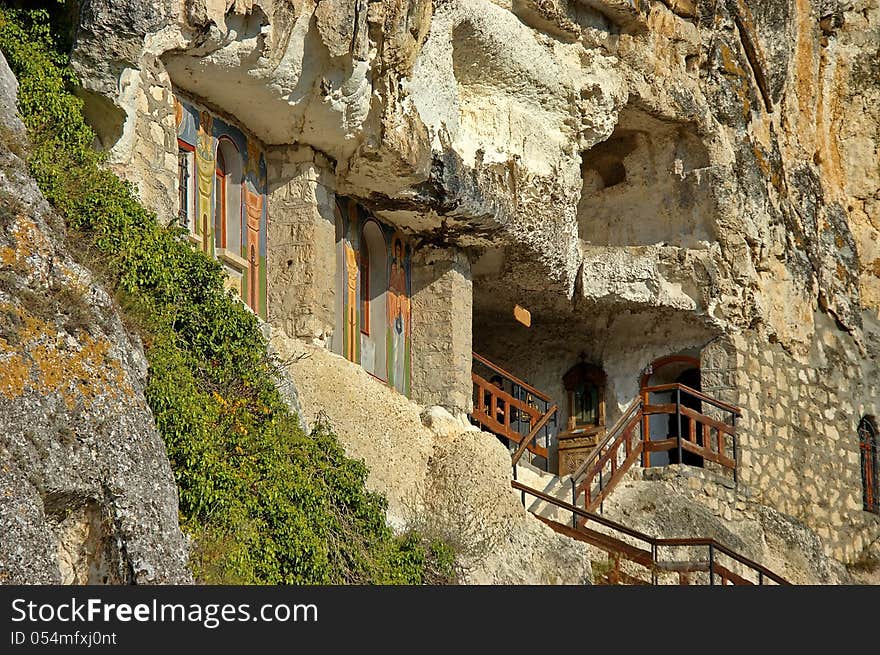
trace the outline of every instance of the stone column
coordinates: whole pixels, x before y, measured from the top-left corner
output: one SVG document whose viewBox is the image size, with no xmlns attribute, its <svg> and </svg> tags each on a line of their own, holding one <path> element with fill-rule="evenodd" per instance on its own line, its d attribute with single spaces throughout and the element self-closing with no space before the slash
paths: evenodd
<svg viewBox="0 0 880 655">
<path fill-rule="evenodd" d="M 267 152 L 268 178 L 267 291 L 268 317 L 270 323 L 284 331 L 287 335 L 329 347 L 334 327 L 335 272 L 336 268 L 334 198 L 331 187 L 332 170 L 328 161 L 308 147 L 284 147 Z"/>
<path fill-rule="evenodd" d="M 412 275 L 412 399 L 425 406 L 441 405 L 457 416 L 465 415 L 472 410 L 472 383 L 471 378 L 473 293 L 470 263 L 465 254 L 456 248 L 440 249 L 424 246 L 413 256 Z"/>
</svg>

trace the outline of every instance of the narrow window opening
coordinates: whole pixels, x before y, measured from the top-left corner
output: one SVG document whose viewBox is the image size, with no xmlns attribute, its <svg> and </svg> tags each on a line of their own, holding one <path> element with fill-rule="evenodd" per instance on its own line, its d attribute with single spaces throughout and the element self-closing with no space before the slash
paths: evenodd
<svg viewBox="0 0 880 655">
<path fill-rule="evenodd" d="M 880 462 L 878 462 L 877 427 L 873 417 L 866 416 L 861 419 L 858 429 L 860 451 L 861 473 L 863 496 L 863 509 L 873 513 L 880 514 L 880 479 L 878 479 L 878 468 L 880 468 Z"/>
</svg>

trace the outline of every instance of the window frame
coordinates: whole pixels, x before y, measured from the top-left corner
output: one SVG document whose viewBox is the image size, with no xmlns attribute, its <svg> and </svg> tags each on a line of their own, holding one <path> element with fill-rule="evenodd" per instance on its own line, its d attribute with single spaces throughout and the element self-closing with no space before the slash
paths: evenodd
<svg viewBox="0 0 880 655">
<path fill-rule="evenodd" d="M 863 510 L 880 515 L 880 480 L 878 480 L 878 429 L 875 419 L 870 415 L 865 415 L 860 419 L 857 429 L 857 433 L 859 441 L 860 465 L 860 477 L 862 489 Z"/>
<path fill-rule="evenodd" d="M 220 240 L 218 244 L 220 248 L 226 249 L 227 192 L 226 187 L 228 180 L 227 164 L 218 139 L 218 144 L 215 156 L 215 173 L 214 177 L 215 187 L 215 201 L 214 203 L 215 215 L 219 207 L 221 213 L 220 220 Z M 217 224 L 218 218 L 216 215 L 214 219 L 215 227 Z"/>
<path fill-rule="evenodd" d="M 178 149 L 178 162 L 183 154 L 186 161 L 186 177 L 185 181 L 186 203 L 186 207 L 180 207 L 178 213 L 178 225 L 188 230 L 189 234 L 196 234 L 196 228 L 197 219 L 196 210 L 196 194 L 197 192 L 195 183 L 196 173 L 195 168 L 196 164 L 195 159 L 195 146 L 179 138 L 177 139 Z M 186 224 L 183 224 L 179 221 L 184 214 L 187 218 Z M 178 183 L 180 186 L 180 167 L 178 170 Z M 178 191 L 178 199 L 181 200 L 181 188 Z"/>
</svg>

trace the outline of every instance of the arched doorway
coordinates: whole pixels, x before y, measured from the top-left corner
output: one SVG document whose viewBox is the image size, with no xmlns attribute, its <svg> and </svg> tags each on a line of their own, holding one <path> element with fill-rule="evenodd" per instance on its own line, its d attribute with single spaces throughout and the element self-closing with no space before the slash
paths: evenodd
<svg viewBox="0 0 880 655">
<path fill-rule="evenodd" d="M 677 354 L 659 358 L 646 367 L 640 379 L 640 393 L 644 396 L 647 389 L 675 383 L 684 385 L 698 391 L 702 389 L 701 383 L 700 360 L 696 356 L 685 354 Z M 650 435 L 651 442 L 679 437 L 679 417 L 674 414 L 658 414 L 644 417 L 643 429 Z M 645 453 L 645 466 L 660 466 L 679 463 L 677 448 L 664 452 Z M 674 391 L 650 394 L 649 403 L 675 403 Z M 702 406 L 700 400 L 686 393 L 681 393 L 681 404 L 702 413 Z M 682 451 L 681 463 L 693 466 L 703 466 L 703 458 L 691 452 Z M 681 415 L 680 433 L 685 438 L 690 432 L 690 418 Z M 701 426 L 697 425 L 697 443 L 703 445 Z"/>
</svg>

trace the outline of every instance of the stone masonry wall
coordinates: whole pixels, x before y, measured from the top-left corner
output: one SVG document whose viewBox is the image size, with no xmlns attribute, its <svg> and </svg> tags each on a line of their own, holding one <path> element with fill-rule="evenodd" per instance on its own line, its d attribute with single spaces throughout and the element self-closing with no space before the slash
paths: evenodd
<svg viewBox="0 0 880 655">
<path fill-rule="evenodd" d="M 126 70 L 119 81 L 124 98 L 124 109 L 128 116 L 120 139 L 111 153 L 110 166 L 117 175 L 132 182 L 136 186 L 139 198 L 144 206 L 156 213 L 160 222 L 168 224 L 178 213 L 178 159 L 177 132 L 174 111 L 174 97 L 170 78 L 161 63 L 155 57 L 145 56 L 141 70 Z M 104 104 L 94 106 L 86 103 L 87 117 L 96 129 L 100 142 L 104 131 L 112 131 L 112 127 L 101 124 L 108 117 Z"/>
<path fill-rule="evenodd" d="M 268 200 L 267 279 L 267 303 L 270 322 L 284 330 L 287 335 L 329 347 L 334 327 L 335 272 L 336 266 L 335 233 L 331 168 L 325 158 L 308 147 L 287 147 L 268 151 L 267 160 L 269 181 Z"/>
<path fill-rule="evenodd" d="M 424 246 L 414 252 L 412 274 L 412 399 L 425 406 L 439 405 L 458 415 L 470 413 L 472 406 L 471 360 L 472 356 L 472 285 L 469 260 L 461 251 L 451 249 L 445 250 Z"/>
<path fill-rule="evenodd" d="M 757 500 L 803 521 L 819 533 L 828 554 L 845 562 L 853 561 L 874 540 L 880 537 L 880 517 L 863 510 L 859 447 L 857 427 L 862 416 L 878 414 L 878 379 L 873 364 L 861 357 L 849 336 L 832 325 L 820 326 L 817 321 L 817 338 L 808 361 L 799 361 L 777 344 L 770 344 L 751 332 L 735 337 L 737 368 L 738 403 L 743 412 L 739 433 L 740 481 L 752 489 Z"/>
</svg>

